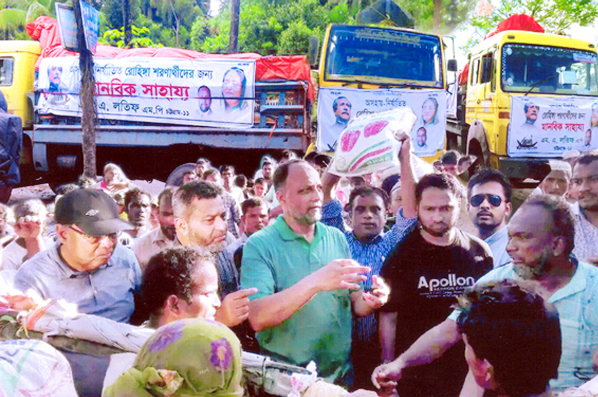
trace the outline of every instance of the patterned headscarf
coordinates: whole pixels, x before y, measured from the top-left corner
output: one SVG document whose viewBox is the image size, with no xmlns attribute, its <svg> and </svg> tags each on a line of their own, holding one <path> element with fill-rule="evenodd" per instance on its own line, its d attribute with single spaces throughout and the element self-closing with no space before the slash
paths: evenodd
<svg viewBox="0 0 598 397">
<path fill-rule="evenodd" d="M 241 350 L 240 342 L 233 332 L 218 322 L 201 319 L 189 319 L 174 322 L 159 328 L 153 336 L 147 341 L 138 354 L 133 367 L 119 378 L 106 392 L 106 397 L 204 396 L 227 397 L 243 397 Z"/>
</svg>

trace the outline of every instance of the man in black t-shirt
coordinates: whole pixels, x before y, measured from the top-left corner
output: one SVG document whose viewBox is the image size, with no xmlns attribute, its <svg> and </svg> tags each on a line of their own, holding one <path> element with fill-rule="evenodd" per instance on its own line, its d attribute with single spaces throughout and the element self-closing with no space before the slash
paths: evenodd
<svg viewBox="0 0 598 397">
<path fill-rule="evenodd" d="M 385 363 L 394 360 L 397 354 L 404 351 L 429 329 L 441 322 L 452 312 L 451 306 L 459 295 L 493 267 L 492 254 L 486 243 L 479 239 L 461 231 L 455 227 L 457 220 L 462 192 L 462 187 L 454 177 L 447 174 L 432 174 L 422 177 L 415 189 L 415 203 L 420 226 L 397 245 L 386 260 L 382 270 L 382 276 L 391 286 L 390 300 L 381 310 L 382 359 Z M 442 357 L 431 364 L 409 368 L 403 371 L 397 386 L 398 394 L 403 397 L 423 396 L 428 397 L 445 397 L 458 396 L 467 372 L 467 366 L 463 354 L 464 348 L 462 342 L 449 349 Z"/>
</svg>

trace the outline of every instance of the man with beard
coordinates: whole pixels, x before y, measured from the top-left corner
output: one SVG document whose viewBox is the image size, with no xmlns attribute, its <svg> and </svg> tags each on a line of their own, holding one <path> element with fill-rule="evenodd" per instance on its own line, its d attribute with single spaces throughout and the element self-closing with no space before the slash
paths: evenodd
<svg viewBox="0 0 598 397">
<path fill-rule="evenodd" d="M 493 270 L 479 280 L 479 284 L 507 279 L 528 280 L 545 299 L 554 305 L 559 313 L 562 338 L 562 354 L 558 372 L 558 379 L 551 381 L 553 391 L 562 391 L 569 387 L 578 386 L 596 375 L 595 364 L 598 353 L 598 268 L 578 260 L 572 254 L 576 237 L 574 221 L 568 204 L 559 197 L 540 195 L 525 202 L 515 214 L 507 227 L 509 235 L 507 250 L 512 259 L 512 263 Z M 378 367 L 372 375 L 373 381 L 381 386 L 389 386 L 406 374 L 406 368 L 425 364 L 437 359 L 454 344 L 462 339 L 457 326 L 458 312 L 454 312 L 447 319 L 425 333 L 404 353 L 392 363 Z M 477 395 L 467 383 L 463 395 Z"/>
<path fill-rule="evenodd" d="M 572 207 L 574 213 L 575 225 L 575 248 L 573 252 L 577 258 L 594 264 L 598 263 L 598 156 L 598 152 L 593 151 L 580 156 L 577 160 L 573 168 L 573 174 L 571 179 L 570 194 L 578 199 L 577 203 Z"/>
<path fill-rule="evenodd" d="M 466 287 L 473 285 L 477 279 L 493 268 L 493 264 L 490 249 L 483 241 L 456 228 L 462 189 L 457 179 L 451 175 L 443 173 L 426 175 L 417 184 L 415 190 L 415 205 L 420 225 L 397 244 L 384 263 L 381 275 L 390 284 L 391 292 L 388 303 L 381 309 L 380 328 L 383 362 L 390 362 L 396 357 L 394 352 L 404 352 L 423 333 L 447 317 L 451 313 L 450 306 L 456 297 L 462 295 Z M 458 396 L 468 368 L 463 358 L 463 344 L 451 348 L 441 359 L 429 365 L 406 369 L 397 387 L 399 395 L 411 396 L 442 397 Z"/>
<path fill-rule="evenodd" d="M 159 227 L 153 230 L 136 240 L 132 247 L 132 249 L 139 262 L 142 272 L 143 273 L 151 257 L 164 249 L 171 248 L 174 244 L 176 230 L 174 224 L 174 219 L 172 205 L 173 188 L 167 188 L 162 191 L 158 197 L 158 213 Z"/>
<path fill-rule="evenodd" d="M 468 182 L 468 210 L 470 217 L 478 232 L 478 237 L 488 244 L 492 252 L 495 269 L 512 261 L 506 250 L 508 235 L 506 227 L 507 220 L 511 210 L 511 202 L 512 188 L 507 178 L 499 171 L 488 168 L 476 173 Z"/>
<path fill-rule="evenodd" d="M 260 291 L 251 298 L 249 322 L 257 332 L 257 338 L 263 353 L 292 364 L 304 366 L 312 360 L 316 362 L 319 375 L 327 381 L 350 385 L 351 363 L 350 359 L 351 345 L 352 311 L 359 316 L 367 315 L 387 301 L 387 291 L 375 288 L 369 294 L 360 289 L 358 282 L 366 280 L 360 273 L 369 272 L 369 268 L 349 259 L 351 255 L 345 236 L 338 230 L 320 223 L 323 194 L 318 172 L 304 160 L 291 160 L 278 167 L 274 176 L 274 184 L 282 212 L 273 225 L 265 228 L 249 237 L 243 252 L 241 276 L 243 287 L 255 287 Z"/>
<path fill-rule="evenodd" d="M 172 203 L 177 241 L 184 246 L 192 246 L 217 256 L 219 283 L 222 304 L 216 314 L 216 320 L 230 327 L 240 324 L 249 316 L 249 304 L 248 297 L 258 291 L 254 289 L 238 290 L 239 285 L 238 274 L 234 265 L 223 252 L 226 239 L 227 229 L 226 212 L 222 195 L 224 190 L 214 183 L 202 181 L 193 181 L 178 188 L 173 196 Z"/>
<path fill-rule="evenodd" d="M 116 202 L 105 193 L 94 189 L 77 189 L 63 196 L 57 201 L 55 209 L 56 231 L 58 242 L 55 246 L 39 253 L 24 263 L 15 276 L 15 287 L 23 291 L 32 288 L 44 299 L 62 299 L 77 305 L 79 312 L 101 316 L 122 322 L 128 322 L 134 309 L 133 295 L 141 283 L 140 269 L 133 252 L 117 244 L 118 233 L 131 227 L 128 223 L 119 218 Z"/>
</svg>

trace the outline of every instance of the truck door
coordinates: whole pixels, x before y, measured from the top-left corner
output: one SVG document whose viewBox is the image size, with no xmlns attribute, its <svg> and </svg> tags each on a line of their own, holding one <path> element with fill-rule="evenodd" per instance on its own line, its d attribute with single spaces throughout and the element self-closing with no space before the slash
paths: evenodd
<svg viewBox="0 0 598 397">
<path fill-rule="evenodd" d="M 482 121 L 487 132 L 488 145 L 491 152 L 495 152 L 495 147 L 497 140 L 497 131 L 495 127 L 495 123 L 497 115 L 497 98 L 496 94 L 495 52 L 493 50 L 482 55 L 480 65 L 480 77 L 478 97 L 477 102 L 479 109 L 477 115 L 478 119 Z"/>
<path fill-rule="evenodd" d="M 479 83 L 479 79 L 480 61 L 481 57 L 477 56 L 472 57 L 466 100 L 466 121 L 470 124 L 476 119 L 479 112 L 480 102 L 479 92 L 480 88 Z"/>
</svg>

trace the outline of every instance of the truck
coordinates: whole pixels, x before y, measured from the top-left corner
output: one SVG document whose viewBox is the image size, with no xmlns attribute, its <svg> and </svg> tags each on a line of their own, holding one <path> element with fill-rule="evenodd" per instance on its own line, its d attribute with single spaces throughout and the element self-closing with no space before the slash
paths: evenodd
<svg viewBox="0 0 598 397">
<path fill-rule="evenodd" d="M 439 36 L 404 28 L 336 25 L 327 27 L 321 52 L 317 114 L 317 148 L 321 151 L 333 151 L 340 133 L 352 119 L 364 113 L 377 112 L 397 107 L 410 107 L 419 118 L 411 133 L 415 153 L 429 161 L 438 158 L 445 148 L 447 100 L 447 70 L 456 71 L 456 61 L 445 59 L 443 39 Z"/>
<path fill-rule="evenodd" d="M 304 56 L 278 56 L 264 57 L 257 54 L 212 55 L 172 48 L 126 50 L 100 45 L 94 57 L 95 94 L 98 119 L 96 125 L 96 152 L 98 172 L 106 162 L 124 163 L 129 178 L 165 180 L 169 173 L 179 165 L 206 156 L 218 162 L 233 162 L 241 165 L 241 171 L 253 171 L 261 154 L 289 149 L 304 153 L 311 140 L 311 108 L 315 92 L 308 62 Z M 0 41 L 0 87 L 7 97 L 9 112 L 22 116 L 24 132 L 21 164 L 23 184 L 31 183 L 34 177 L 49 181 L 52 187 L 75 179 L 82 171 L 82 133 L 80 121 L 81 111 L 79 99 L 80 74 L 78 55 L 63 49 L 58 35 L 56 21 L 48 17 L 40 17 L 27 28 L 35 41 Z"/>
<path fill-rule="evenodd" d="M 566 151 L 577 151 L 581 153 L 598 148 L 598 140 L 595 135 L 598 131 L 598 54 L 594 44 L 574 38 L 543 33 L 541 28 L 536 32 L 520 30 L 506 30 L 492 35 L 481 42 L 470 54 L 468 71 L 464 74 L 460 85 L 457 116 L 447 120 L 447 147 L 477 156 L 476 166 L 487 166 L 500 170 L 516 185 L 520 185 L 529 178 L 540 182 L 550 170 L 548 163 L 550 158 L 561 158 Z"/>
</svg>

